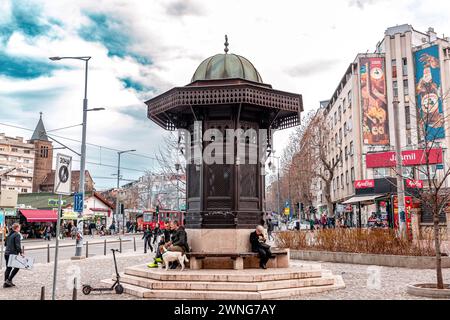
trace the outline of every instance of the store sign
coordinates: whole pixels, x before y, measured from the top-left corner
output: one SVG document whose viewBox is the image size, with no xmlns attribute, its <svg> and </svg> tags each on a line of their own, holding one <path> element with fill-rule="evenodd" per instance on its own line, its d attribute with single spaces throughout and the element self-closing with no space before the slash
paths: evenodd
<svg viewBox="0 0 450 320">
<path fill-rule="evenodd" d="M 406 179 L 406 186 L 409 188 L 418 188 L 422 189 L 423 187 L 423 182 L 422 180 L 418 180 Z"/>
<path fill-rule="evenodd" d="M 48 207 L 58 207 L 58 199 L 48 199 Z M 67 200 L 62 200 L 62 206 L 66 206 L 67 202 Z"/>
<path fill-rule="evenodd" d="M 431 149 L 427 151 L 423 150 L 408 150 L 402 151 L 402 165 L 406 166 L 421 165 L 426 164 L 427 160 L 427 153 L 428 155 L 428 164 L 435 164 L 442 163 L 443 156 L 442 149 L 435 148 L 437 149 Z M 380 153 L 368 153 L 366 156 L 366 168 L 392 167 L 396 166 L 396 156 L 395 152 L 382 152 Z"/>
<path fill-rule="evenodd" d="M 354 183 L 355 190 L 356 189 L 361 189 L 374 188 L 375 186 L 375 181 L 372 179 L 368 179 L 364 180 L 356 180 Z"/>
</svg>

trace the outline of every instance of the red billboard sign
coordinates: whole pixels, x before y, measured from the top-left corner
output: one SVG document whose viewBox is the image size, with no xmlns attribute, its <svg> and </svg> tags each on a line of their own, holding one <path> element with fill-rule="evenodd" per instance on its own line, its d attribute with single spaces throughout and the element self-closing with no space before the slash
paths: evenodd
<svg viewBox="0 0 450 320">
<path fill-rule="evenodd" d="M 406 186 L 409 188 L 417 188 L 422 189 L 423 187 L 423 182 L 422 180 L 418 180 L 406 179 Z"/>
<path fill-rule="evenodd" d="M 421 165 L 426 164 L 426 156 L 428 152 L 428 160 L 429 164 L 435 164 L 442 163 L 443 156 L 442 153 L 442 149 L 435 148 L 437 149 L 423 150 L 408 150 L 402 151 L 402 165 L 406 166 Z M 392 167 L 396 166 L 396 156 L 395 152 L 382 152 L 380 153 L 368 153 L 366 156 L 366 168 Z"/>
<path fill-rule="evenodd" d="M 375 183 L 374 179 L 368 179 L 364 180 L 356 180 L 354 181 L 354 185 L 355 189 L 362 189 L 373 188 L 375 187 Z"/>
</svg>

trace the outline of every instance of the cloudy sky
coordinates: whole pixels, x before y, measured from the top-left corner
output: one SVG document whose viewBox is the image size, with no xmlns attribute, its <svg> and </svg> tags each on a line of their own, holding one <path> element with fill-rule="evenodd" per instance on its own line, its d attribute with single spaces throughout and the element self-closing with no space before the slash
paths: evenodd
<svg viewBox="0 0 450 320">
<path fill-rule="evenodd" d="M 89 107 L 105 107 L 106 111 L 88 113 L 88 168 L 94 176 L 98 190 L 113 186 L 115 182 L 112 177 L 118 156 L 114 150 L 137 149 L 137 155 L 125 154 L 122 161 L 124 179 L 136 179 L 147 169 L 154 169 L 157 164 L 152 158 L 158 151 L 164 132 L 147 119 L 144 101 L 173 87 L 186 85 L 200 62 L 211 55 L 223 52 L 224 34 L 228 34 L 230 52 L 242 55 L 253 62 L 265 82 L 272 84 L 274 88 L 303 94 L 305 109 L 316 108 L 320 100 L 329 99 L 348 65 L 359 52 L 372 52 L 387 27 L 406 23 L 423 32 L 432 26 L 439 35 L 450 34 L 450 1 L 362 0 L 313 1 L 173 0 L 124 1 L 114 0 L 95 1 L 73 0 L 44 1 L 24 0 L 0 0 L 0 131 L 10 136 L 30 137 L 32 132 L 22 128 L 34 129 L 41 111 L 47 131 L 82 123 L 82 104 L 84 80 L 84 67 L 83 62 L 67 60 L 52 63 L 49 56 L 90 56 L 88 89 Z M 62 142 L 78 150 L 80 146 L 81 126 L 50 132 Z M 287 139 L 288 131 L 276 132 L 275 141 L 281 150 Z"/>
</svg>

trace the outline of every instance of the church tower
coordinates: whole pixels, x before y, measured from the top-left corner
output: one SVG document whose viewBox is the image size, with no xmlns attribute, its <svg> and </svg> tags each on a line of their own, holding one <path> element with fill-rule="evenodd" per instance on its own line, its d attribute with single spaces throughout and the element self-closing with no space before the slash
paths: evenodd
<svg viewBox="0 0 450 320">
<path fill-rule="evenodd" d="M 39 192 L 39 187 L 40 185 L 52 170 L 53 154 L 53 149 L 52 142 L 48 139 L 44 125 L 42 119 L 42 113 L 41 111 L 39 120 L 32 136 L 29 142 L 34 144 L 35 152 L 35 158 L 33 178 L 33 192 Z"/>
</svg>

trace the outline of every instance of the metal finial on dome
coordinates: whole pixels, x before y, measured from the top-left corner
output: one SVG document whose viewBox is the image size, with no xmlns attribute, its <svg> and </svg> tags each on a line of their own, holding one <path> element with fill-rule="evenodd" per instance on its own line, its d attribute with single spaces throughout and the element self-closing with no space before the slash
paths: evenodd
<svg viewBox="0 0 450 320">
<path fill-rule="evenodd" d="M 229 43 L 228 42 L 228 38 L 226 34 L 225 37 L 225 44 L 224 42 L 225 48 L 224 47 L 225 54 L 227 54 L 229 50 L 228 47 Z"/>
</svg>

